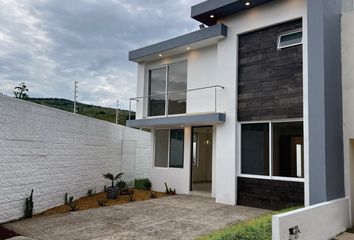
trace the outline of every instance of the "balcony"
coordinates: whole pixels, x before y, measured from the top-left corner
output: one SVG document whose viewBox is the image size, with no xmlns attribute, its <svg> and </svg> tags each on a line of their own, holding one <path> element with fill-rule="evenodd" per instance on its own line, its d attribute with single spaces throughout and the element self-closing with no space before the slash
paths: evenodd
<svg viewBox="0 0 354 240">
<path fill-rule="evenodd" d="M 126 126 L 144 128 L 167 127 L 180 126 L 190 126 L 213 125 L 225 122 L 225 113 L 218 110 L 218 100 L 221 98 L 224 87 L 219 85 L 212 85 L 214 86 L 209 86 L 158 94 L 142 96 L 130 99 L 129 110 L 129 119 Z M 140 119 L 130 120 L 130 114 L 133 102 L 137 105 L 137 109 L 143 112 Z"/>
</svg>

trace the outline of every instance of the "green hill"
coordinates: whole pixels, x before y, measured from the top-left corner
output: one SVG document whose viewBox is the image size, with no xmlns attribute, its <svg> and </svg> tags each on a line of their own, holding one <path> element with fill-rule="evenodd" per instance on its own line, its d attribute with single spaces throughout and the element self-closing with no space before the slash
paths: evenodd
<svg viewBox="0 0 354 240">
<path fill-rule="evenodd" d="M 116 113 L 116 109 L 97 106 L 80 103 L 77 103 L 77 112 L 78 114 L 98 119 L 110 122 L 115 123 Z M 73 112 L 73 101 L 65 99 L 53 98 L 30 98 L 29 101 L 44 105 L 55 108 L 70 112 Z M 128 118 L 128 110 L 119 110 L 119 124 L 126 125 L 126 121 Z M 131 119 L 135 119 L 135 114 L 133 111 L 131 114 Z"/>
</svg>

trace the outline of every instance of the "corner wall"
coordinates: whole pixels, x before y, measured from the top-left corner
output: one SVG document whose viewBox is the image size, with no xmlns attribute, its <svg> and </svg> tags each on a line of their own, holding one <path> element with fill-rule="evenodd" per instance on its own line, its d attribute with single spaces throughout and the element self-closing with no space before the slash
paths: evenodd
<svg viewBox="0 0 354 240">
<path fill-rule="evenodd" d="M 272 240 L 277 240 L 294 239 L 296 238 L 290 238 L 289 233 L 289 229 L 297 226 L 300 231 L 297 239 L 305 239 L 318 240 L 331 239 L 346 230 L 350 226 L 349 207 L 349 202 L 348 198 L 343 198 L 332 201 L 318 204 L 312 206 L 273 216 L 272 219 Z"/>
<path fill-rule="evenodd" d="M 78 115 L 33 103 L 0 95 L 0 223 L 17 219 L 23 216 L 23 207 L 25 199 L 34 188 L 34 211 L 38 213 L 52 207 L 63 204 L 65 192 L 76 198 L 85 196 L 89 188 L 96 188 L 97 192 L 102 191 L 104 186 L 111 184 L 101 176 L 108 172 L 117 173 L 121 171 L 125 172 L 124 179 L 129 181 L 137 177 L 149 177 L 150 133 Z"/>
<path fill-rule="evenodd" d="M 322 0 L 320 1 L 307 1 L 308 12 L 308 96 L 309 162 L 308 172 L 309 180 L 307 183 L 309 187 L 309 205 L 344 197 L 344 171 L 343 148 L 342 113 L 342 94 L 341 63 L 341 11 L 342 9 L 341 0 Z"/>
</svg>

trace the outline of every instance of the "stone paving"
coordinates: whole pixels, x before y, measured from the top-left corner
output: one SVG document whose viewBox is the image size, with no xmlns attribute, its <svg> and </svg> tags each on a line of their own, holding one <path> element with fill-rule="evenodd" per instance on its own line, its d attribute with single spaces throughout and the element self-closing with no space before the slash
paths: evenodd
<svg viewBox="0 0 354 240">
<path fill-rule="evenodd" d="M 250 219 L 269 212 L 265 210 L 239 206 L 233 206 L 218 204 L 215 203 L 214 199 L 188 195 L 173 196 L 126 204 L 87 210 L 58 215 L 54 215 L 45 217 L 37 217 L 5 224 L 5 227 L 14 231 L 24 236 L 40 240 L 60 240 L 93 239 L 97 240 L 124 239 L 140 239 L 144 240 L 157 239 L 193 239 L 198 236 L 203 235 L 231 224 Z"/>
</svg>

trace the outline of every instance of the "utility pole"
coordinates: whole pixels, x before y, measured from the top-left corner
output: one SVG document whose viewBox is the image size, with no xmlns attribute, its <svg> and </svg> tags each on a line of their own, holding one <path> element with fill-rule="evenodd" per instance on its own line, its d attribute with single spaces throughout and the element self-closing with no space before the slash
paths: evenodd
<svg viewBox="0 0 354 240">
<path fill-rule="evenodd" d="M 117 100 L 116 115 L 116 124 L 119 124 L 119 100 Z"/>
<path fill-rule="evenodd" d="M 74 83 L 74 114 L 76 114 L 77 110 L 77 104 L 78 90 L 77 91 L 78 85 L 77 86 L 78 82 L 76 80 Z"/>
</svg>

